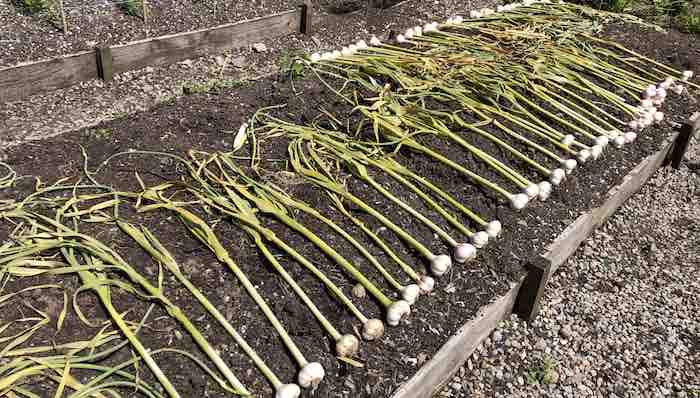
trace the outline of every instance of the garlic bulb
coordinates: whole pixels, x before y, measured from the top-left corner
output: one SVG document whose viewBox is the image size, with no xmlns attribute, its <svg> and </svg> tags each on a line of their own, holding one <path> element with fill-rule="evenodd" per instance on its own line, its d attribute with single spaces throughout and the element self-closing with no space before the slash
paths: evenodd
<svg viewBox="0 0 700 398">
<path fill-rule="evenodd" d="M 438 255 L 433 258 L 430 263 L 431 272 L 435 275 L 440 276 L 448 271 L 452 264 L 450 256 L 442 254 L 444 255 Z"/>
<path fill-rule="evenodd" d="M 493 220 L 487 224 L 486 230 L 485 230 L 489 237 L 493 239 L 497 238 L 500 234 L 502 230 L 502 224 L 497 220 Z"/>
<path fill-rule="evenodd" d="M 418 298 L 420 294 L 420 287 L 416 284 L 411 284 L 406 286 L 401 289 L 401 295 L 402 299 L 409 303 L 411 306 L 415 303 Z"/>
<path fill-rule="evenodd" d="M 560 184 L 564 179 L 566 175 L 565 171 L 560 168 L 559 168 L 552 170 L 552 171 L 550 175 L 550 183 L 556 186 L 560 185 Z"/>
<path fill-rule="evenodd" d="M 516 210 L 521 210 L 528 204 L 529 200 L 528 195 L 520 193 L 522 194 L 515 194 L 510 197 L 511 208 L 515 209 Z"/>
<path fill-rule="evenodd" d="M 537 184 L 531 183 L 530 183 L 523 189 L 523 193 L 525 193 L 530 200 L 536 198 L 539 193 L 539 188 Z"/>
<path fill-rule="evenodd" d="M 347 334 L 342 336 L 336 343 L 336 354 L 341 357 L 345 357 L 349 358 L 354 356 L 358 352 L 360 343 L 356 336 L 349 334 Z"/>
<path fill-rule="evenodd" d="M 391 326 L 397 326 L 403 318 L 407 317 L 410 313 L 410 305 L 405 300 L 399 300 L 392 303 L 389 307 L 387 311 L 387 323 Z"/>
<path fill-rule="evenodd" d="M 276 389 L 275 398 L 297 398 L 301 395 L 301 391 L 300 387 L 296 384 L 283 384 Z"/>
<path fill-rule="evenodd" d="M 425 275 L 420 278 L 420 281 L 417 283 L 420 289 L 422 294 L 426 294 L 431 292 L 434 288 L 435 284 L 435 280 L 432 277 Z"/>
<path fill-rule="evenodd" d="M 362 335 L 363 339 L 368 341 L 372 341 L 378 339 L 382 337 L 384 333 L 384 324 L 381 320 L 377 319 L 370 319 L 365 322 L 363 326 Z"/>
<path fill-rule="evenodd" d="M 539 192 L 538 196 L 539 200 L 544 201 L 548 199 L 551 194 L 552 190 L 552 185 L 548 182 L 546 181 L 542 181 L 538 184 L 539 188 Z"/>
<path fill-rule="evenodd" d="M 299 385 L 303 388 L 315 387 L 321 382 L 325 375 L 325 371 L 321 364 L 317 362 L 312 362 L 306 364 L 301 370 L 298 375 L 298 381 Z"/>
<path fill-rule="evenodd" d="M 454 256 L 456 261 L 461 264 L 471 260 L 476 257 L 476 248 L 472 244 L 466 243 L 462 243 L 457 245 L 454 249 Z"/>
<path fill-rule="evenodd" d="M 471 241 L 475 248 L 482 248 L 486 245 L 488 244 L 489 236 L 488 232 L 480 231 L 475 233 L 471 236 Z"/>
</svg>

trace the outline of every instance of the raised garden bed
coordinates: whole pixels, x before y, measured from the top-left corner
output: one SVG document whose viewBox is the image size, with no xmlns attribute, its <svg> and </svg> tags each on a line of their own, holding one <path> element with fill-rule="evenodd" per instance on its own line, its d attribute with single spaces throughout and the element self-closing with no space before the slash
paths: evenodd
<svg viewBox="0 0 700 398">
<path fill-rule="evenodd" d="M 59 56 L 100 47 L 127 43 L 133 41 L 196 30 L 253 19 L 295 8 L 301 1 L 273 0 L 253 4 L 248 1 L 233 1 L 209 0 L 198 2 L 187 2 L 168 0 L 155 2 L 147 1 L 150 12 L 146 21 L 139 15 L 129 15 L 124 8 L 124 2 L 106 0 L 86 3 L 81 1 L 64 1 L 69 34 L 65 34 L 42 13 L 35 14 L 26 9 L 20 0 L 7 0 L 0 7 L 0 19 L 3 29 L 0 33 L 0 67 L 9 66 L 25 62 Z M 137 9 L 141 6 L 141 1 L 134 1 Z"/>
<path fill-rule="evenodd" d="M 20 100 L 35 94 L 67 87 L 81 82 L 99 78 L 108 81 L 116 74 L 151 66 L 165 65 L 192 58 L 250 45 L 262 40 L 287 35 L 294 32 L 305 33 L 307 18 L 307 6 L 300 6 L 293 10 L 245 21 L 193 31 L 158 37 L 112 46 L 99 47 L 95 50 L 81 52 L 41 61 L 27 63 L 0 69 L 0 103 Z"/>
<path fill-rule="evenodd" d="M 670 123 L 683 121 L 690 99 L 685 95 L 666 104 L 667 120 L 659 127 L 642 133 L 635 143 L 618 150 L 608 150 L 600 160 L 584 164 L 556 190 L 548 202 L 538 202 L 517 214 L 454 171 L 436 167 L 435 162 L 407 151 L 398 152 L 397 159 L 408 164 L 489 219 L 499 219 L 507 227 L 498 242 L 480 251 L 478 261 L 455 267 L 440 280 L 435 292 L 422 298 L 402 328 L 389 328 L 381 342 L 362 344 L 354 365 L 332 357 L 332 344 L 315 325 L 311 317 L 273 275 L 242 229 L 223 221 L 215 227 L 237 263 L 243 265 L 255 285 L 267 297 L 305 353 L 324 365 L 328 377 L 315 392 L 320 397 L 389 396 L 427 362 L 427 366 L 406 387 L 397 391 L 395 396 L 427 396 L 511 308 L 523 279 L 523 268 L 534 254 L 539 253 L 582 213 L 607 202 L 606 192 L 646 158 L 664 145 L 664 140 L 673 133 Z M 77 145 L 84 146 L 91 171 L 111 154 L 132 149 L 164 151 L 181 154 L 192 148 L 209 151 L 231 148 L 236 130 L 257 108 L 287 103 L 278 114 L 301 122 L 319 117 L 318 108 L 340 113 L 349 111 L 334 94 L 314 80 L 283 82 L 267 79 L 241 89 L 190 96 L 132 117 L 106 122 L 96 127 L 10 149 L 6 161 L 21 175 L 33 175 L 45 182 L 82 174 L 83 159 Z M 156 232 L 199 286 L 205 286 L 212 302 L 226 314 L 284 381 L 295 379 L 296 368 L 241 286 L 166 212 L 136 219 Z M 269 396 L 272 390 L 256 373 L 239 371 L 252 368 L 248 360 L 234 347 L 216 324 L 209 323 L 203 312 L 177 284 L 166 278 L 165 287 L 169 297 L 202 325 L 206 336 L 238 372 L 240 378 L 256 395 Z M 99 177 L 100 182 L 128 190 L 138 190 L 134 170 L 149 184 L 185 178 L 184 170 L 166 158 L 128 156 L 111 163 Z M 332 216 L 334 220 L 355 233 L 356 229 L 333 210 L 314 186 L 292 180 L 284 172 L 287 143 L 285 136 L 266 141 L 262 147 L 264 178 L 289 187 L 299 198 Z M 445 248 L 432 232 L 356 180 L 349 180 L 348 185 L 437 252 Z M 151 330 L 142 337 L 148 346 L 166 345 L 192 351 L 197 348 L 159 308 L 149 317 Z M 187 361 L 162 361 L 162 366 L 186 395 L 224 396 L 202 374 L 192 371 Z M 298 281 L 302 281 L 327 317 L 342 330 L 351 331 L 357 327 L 322 287 L 287 260 L 283 260 Z M 95 227 L 94 233 L 119 248 L 121 255 L 152 278 L 158 269 L 133 242 L 112 229 Z M 270 228 L 330 274 L 347 293 L 353 287 L 347 277 L 337 272 L 311 244 L 272 221 Z M 94 331 L 87 330 L 74 315 L 69 315 L 62 332 L 54 336 L 44 333 L 35 335 L 36 343 L 91 337 Z M 435 138 L 430 144 L 455 160 L 493 178 L 498 178 L 470 156 Z M 300 213 L 296 217 L 319 231 L 340 252 L 350 258 L 356 258 L 349 246 Z M 133 297 L 114 293 L 114 300 L 120 310 L 132 309 L 130 316 L 137 320 L 146 312 Z M 401 256 L 425 273 L 423 262 L 397 239 L 386 236 Z M 23 178 L 14 190 L 4 190 L 2 199 L 21 198 L 33 189 L 34 181 Z M 95 299 L 87 295 L 80 297 L 91 316 L 105 317 Z M 399 193 L 402 199 L 426 215 L 435 215 L 407 191 Z M 366 299 L 356 302 L 364 312 L 380 317 L 382 312 L 376 302 Z M 72 292 L 77 285 L 76 279 L 49 277 L 43 283 L 61 283 Z M 54 315 L 61 305 L 46 297 L 48 310 Z M 129 357 L 126 349 L 109 360 L 116 362 Z M 7 239 L 8 227 L 0 230 L 0 241 Z M 440 350 L 449 336 L 455 336 L 448 348 Z M 465 344 L 460 351 L 451 350 L 455 342 Z M 458 355 L 451 358 L 442 357 L 447 350 Z M 381 182 L 402 191 L 385 178 Z M 382 232 L 378 225 L 367 220 L 373 229 Z M 389 263 L 381 253 L 375 253 L 382 262 Z M 440 218 L 441 228 L 450 227 Z M 23 288 L 8 283 L 8 289 Z"/>
<path fill-rule="evenodd" d="M 516 276 L 515 281 L 507 292 L 479 310 L 476 315 L 463 325 L 417 373 L 412 377 L 393 394 L 392 398 L 430 398 L 443 387 L 498 325 L 500 321 L 508 317 L 514 312 L 525 319 L 532 320 L 537 316 L 540 300 L 546 289 L 547 282 L 554 273 L 576 250 L 579 246 L 596 228 L 602 224 L 633 194 L 640 189 L 658 168 L 670 161 L 675 147 L 682 146 L 685 140 L 679 140 L 679 136 L 686 139 L 690 137 L 675 133 L 661 144 L 659 150 L 646 157 L 624 177 L 620 183 L 609 190 L 603 203 L 582 214 L 548 245 L 542 255 L 526 261 L 526 270 L 520 277 Z M 699 131 L 698 123 L 687 123 L 684 132 Z M 673 154 L 682 157 L 683 151 Z"/>
</svg>

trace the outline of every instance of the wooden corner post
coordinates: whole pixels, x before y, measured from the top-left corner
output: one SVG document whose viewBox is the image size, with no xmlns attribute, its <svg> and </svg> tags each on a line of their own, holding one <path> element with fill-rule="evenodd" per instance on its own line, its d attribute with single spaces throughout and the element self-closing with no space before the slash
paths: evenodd
<svg viewBox="0 0 700 398">
<path fill-rule="evenodd" d="M 300 12 L 299 27 L 299 32 L 303 34 L 309 34 L 311 29 L 311 24 L 309 12 L 309 5 L 305 3 L 298 6 L 299 14 Z"/>
<path fill-rule="evenodd" d="M 113 61 L 112 52 L 110 47 L 98 47 L 96 49 L 97 63 L 98 75 L 102 80 L 107 81 L 111 81 L 113 78 Z"/>
<path fill-rule="evenodd" d="M 670 164 L 675 169 L 679 168 L 693 136 L 697 134 L 700 129 L 700 112 L 695 112 L 688 121 L 681 126 L 679 130 L 679 134 L 665 163 L 666 165 Z"/>
<path fill-rule="evenodd" d="M 68 28 L 65 11 L 63 0 L 58 0 L 57 3 L 60 16 L 63 33 L 66 34 L 68 33 Z"/>
<path fill-rule="evenodd" d="M 539 312 L 540 308 L 540 302 L 544 293 L 546 285 L 551 273 L 551 261 L 542 256 L 537 256 L 526 264 L 527 275 L 518 293 L 513 310 L 520 318 L 529 321 L 534 320 Z"/>
</svg>

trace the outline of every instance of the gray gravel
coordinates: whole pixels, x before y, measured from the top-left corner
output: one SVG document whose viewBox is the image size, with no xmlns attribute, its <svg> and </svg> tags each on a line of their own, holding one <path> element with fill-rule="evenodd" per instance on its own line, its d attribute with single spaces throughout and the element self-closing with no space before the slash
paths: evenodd
<svg viewBox="0 0 700 398">
<path fill-rule="evenodd" d="M 559 270 L 549 282 L 539 318 L 529 325 L 515 317 L 503 322 L 437 397 L 587 397 L 700 397 L 700 238 L 700 143 L 695 139 L 680 170 L 662 169 L 588 240 Z"/>
</svg>

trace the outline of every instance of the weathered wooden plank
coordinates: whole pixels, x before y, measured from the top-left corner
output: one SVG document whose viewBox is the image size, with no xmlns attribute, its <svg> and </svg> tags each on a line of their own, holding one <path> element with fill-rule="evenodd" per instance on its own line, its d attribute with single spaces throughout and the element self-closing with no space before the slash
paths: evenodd
<svg viewBox="0 0 700 398">
<path fill-rule="evenodd" d="M 597 227 L 613 214 L 616 209 L 641 187 L 662 164 L 678 135 L 677 132 L 663 143 L 660 150 L 646 158 L 624 177 L 622 182 L 609 191 L 603 204 L 596 208 L 583 214 L 572 224 L 551 244 L 547 248 L 544 257 L 551 262 L 551 273 L 555 273 L 558 268 L 569 256 L 573 254 L 580 245 L 591 233 Z"/>
<path fill-rule="evenodd" d="M 169 64 L 186 59 L 199 57 L 209 52 L 221 52 L 228 49 L 245 46 L 266 38 L 288 34 L 299 30 L 301 19 L 299 9 L 237 23 L 229 24 L 207 29 L 159 37 L 112 47 L 113 65 L 114 73 L 119 73 L 152 65 Z"/>
<path fill-rule="evenodd" d="M 55 89 L 68 87 L 79 82 L 97 78 L 96 56 L 94 51 L 85 51 L 67 56 L 44 61 L 33 62 L 0 69 L 0 103 L 20 100 L 30 95 Z"/>
<path fill-rule="evenodd" d="M 525 277 L 523 273 L 518 279 L 518 283 L 513 283 L 509 291 L 494 302 L 483 307 L 478 311 L 477 315 L 460 328 L 435 355 L 432 359 L 422 366 L 416 374 L 393 394 L 392 398 L 430 398 L 452 377 L 485 338 L 496 328 L 500 321 L 510 315 L 518 292 Z"/>
</svg>

